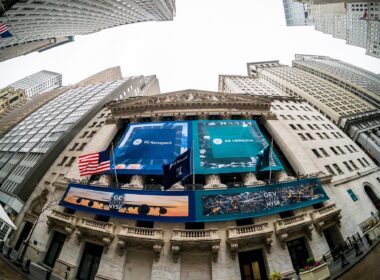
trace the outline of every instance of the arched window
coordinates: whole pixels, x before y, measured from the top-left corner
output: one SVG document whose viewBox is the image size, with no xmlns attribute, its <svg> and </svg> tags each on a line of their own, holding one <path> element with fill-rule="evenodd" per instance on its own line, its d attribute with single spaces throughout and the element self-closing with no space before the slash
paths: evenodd
<svg viewBox="0 0 380 280">
<path fill-rule="evenodd" d="M 374 205 L 377 209 L 380 209 L 380 200 L 374 192 L 370 186 L 366 185 L 364 188 L 365 191 L 368 196 Z"/>
</svg>

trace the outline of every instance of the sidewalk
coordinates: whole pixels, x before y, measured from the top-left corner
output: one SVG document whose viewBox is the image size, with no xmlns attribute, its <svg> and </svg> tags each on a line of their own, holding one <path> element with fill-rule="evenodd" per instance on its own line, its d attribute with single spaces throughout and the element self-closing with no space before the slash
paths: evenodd
<svg viewBox="0 0 380 280">
<path fill-rule="evenodd" d="M 11 266 L 1 258 L 0 259 L 0 280 L 10 280 L 8 279 L 17 280 L 23 280 L 28 279 L 23 276 L 23 275 L 19 273 Z"/>
<path fill-rule="evenodd" d="M 345 253 L 345 257 L 349 264 L 342 268 L 342 262 L 340 258 L 333 262 L 329 264 L 329 268 L 331 276 L 331 279 L 353 279 L 357 280 L 361 279 L 365 280 L 374 279 L 380 279 L 380 275 L 375 278 L 370 278 L 365 274 L 358 274 L 355 278 L 351 274 L 351 270 L 361 269 L 364 263 L 371 263 L 376 264 L 377 272 L 380 273 L 380 267 L 378 264 L 378 259 L 380 252 L 380 245 L 379 247 L 380 239 L 378 239 L 373 241 L 372 246 L 365 242 L 359 247 L 363 254 L 356 256 L 356 251 L 353 249 Z"/>
</svg>

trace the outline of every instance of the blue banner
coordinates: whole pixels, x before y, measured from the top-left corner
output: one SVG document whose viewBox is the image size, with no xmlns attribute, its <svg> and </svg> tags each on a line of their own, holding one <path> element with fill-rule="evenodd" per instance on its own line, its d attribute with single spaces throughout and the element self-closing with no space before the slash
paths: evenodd
<svg viewBox="0 0 380 280">
<path fill-rule="evenodd" d="M 191 154 L 191 150 L 189 150 L 177 157 L 175 161 L 170 164 L 164 165 L 163 164 L 164 182 L 164 188 L 167 189 L 171 187 L 174 184 L 185 179 L 188 176 L 192 174 Z"/>
<path fill-rule="evenodd" d="M 257 217 L 305 207 L 328 200 L 328 196 L 323 189 L 318 179 L 314 178 L 312 179 L 305 179 L 259 187 L 251 187 L 225 190 L 205 191 L 197 191 L 195 200 L 198 203 L 196 209 L 196 221 L 206 221 L 225 220 L 247 218 Z"/>
<path fill-rule="evenodd" d="M 144 123 L 130 124 L 115 150 L 115 163 L 111 166 L 116 169 L 117 173 L 122 174 L 142 174 L 159 175 L 163 174 L 162 165 L 171 163 L 180 155 L 187 151 L 191 145 L 191 133 L 188 122 L 158 122 L 154 123 Z"/>
<path fill-rule="evenodd" d="M 155 221 L 180 222 L 191 222 L 220 221 L 263 216 L 281 212 L 306 207 L 329 199 L 317 178 L 311 178 L 259 187 L 247 187 L 219 190 L 189 191 L 145 191 L 116 189 L 75 184 L 70 184 L 60 203 L 66 207 L 83 211 L 122 218 Z"/>
<path fill-rule="evenodd" d="M 76 184 L 69 184 L 68 188 L 61 201 L 60 204 L 66 207 L 78 210 L 104 215 L 122 218 L 141 220 L 150 220 L 179 222 L 194 221 L 195 217 L 194 208 L 190 209 L 190 205 L 194 205 L 194 195 L 192 192 L 176 191 L 163 192 L 159 191 L 145 191 L 118 189 L 91 186 Z"/>
<path fill-rule="evenodd" d="M 252 120 L 228 120 L 224 121 L 199 121 L 193 122 L 193 126 L 195 161 L 195 174 L 202 174 L 235 173 L 250 172 L 257 172 L 257 166 L 260 154 L 269 144 L 261 132 L 256 122 Z M 277 156 L 273 153 L 262 153 L 262 166 L 260 171 L 266 171 L 270 169 L 273 171 L 284 169 Z M 271 158 L 269 159 L 263 158 L 266 156 Z"/>
</svg>

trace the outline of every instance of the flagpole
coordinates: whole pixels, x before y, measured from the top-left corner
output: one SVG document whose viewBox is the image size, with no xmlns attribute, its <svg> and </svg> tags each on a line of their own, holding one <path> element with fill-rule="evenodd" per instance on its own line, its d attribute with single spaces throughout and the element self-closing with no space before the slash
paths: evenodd
<svg viewBox="0 0 380 280">
<path fill-rule="evenodd" d="M 111 144 L 111 148 L 113 160 L 114 170 L 116 182 L 117 188 L 119 188 L 117 174 L 116 169 L 116 165 L 114 153 L 114 147 L 112 142 Z"/>
<path fill-rule="evenodd" d="M 1 1 L 0 0 L 0 4 L 8 20 L 8 21 L 10 24 L 12 28 L 12 31 L 17 39 L 20 40 L 15 30 L 15 28 L 14 28 L 12 23 L 7 12 L 4 7 Z"/>
<path fill-rule="evenodd" d="M 269 165 L 269 184 L 271 181 L 271 172 L 272 174 L 271 165 L 271 157 L 273 146 L 273 138 L 271 138 L 271 144 L 269 153 L 268 157 L 269 157 L 268 161 Z"/>
</svg>

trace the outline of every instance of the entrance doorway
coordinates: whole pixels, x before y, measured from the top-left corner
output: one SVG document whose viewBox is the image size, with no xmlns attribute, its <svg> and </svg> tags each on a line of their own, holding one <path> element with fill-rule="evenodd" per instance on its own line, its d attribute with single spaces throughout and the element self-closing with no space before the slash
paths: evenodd
<svg viewBox="0 0 380 280">
<path fill-rule="evenodd" d="M 58 232 L 54 232 L 54 234 L 48 250 L 46 255 L 44 261 L 45 264 L 51 267 L 54 267 L 55 262 L 59 255 L 66 239 L 66 235 L 63 234 Z"/>
<path fill-rule="evenodd" d="M 14 248 L 18 252 L 24 240 L 26 240 L 33 226 L 33 224 L 28 221 L 27 220 L 21 232 L 16 244 Z"/>
<path fill-rule="evenodd" d="M 297 271 L 307 265 L 307 259 L 310 257 L 307 249 L 306 242 L 304 237 L 289 241 L 288 240 L 287 245 L 288 249 L 294 269 Z"/>
<path fill-rule="evenodd" d="M 332 250 L 338 247 L 338 245 L 342 243 L 344 241 L 342 236 L 339 230 L 336 225 L 335 225 L 323 230 L 323 233 L 330 249 L 331 250 Z"/>
<path fill-rule="evenodd" d="M 377 209 L 379 210 L 380 208 L 380 200 L 377 196 L 373 190 L 370 186 L 366 185 L 364 188 L 365 191 L 368 196 L 373 204 L 376 208 Z"/>
<path fill-rule="evenodd" d="M 77 276 L 77 279 L 82 280 L 92 280 L 94 279 L 98 269 L 103 250 L 103 246 L 101 246 L 94 244 L 90 243 L 86 243 L 85 246 L 82 257 Z"/>
<path fill-rule="evenodd" d="M 244 280 L 266 280 L 267 278 L 267 273 L 265 267 L 264 259 L 263 255 L 262 250 L 251 250 L 253 251 L 239 252 L 238 255 L 241 275 L 241 279 Z"/>
</svg>

